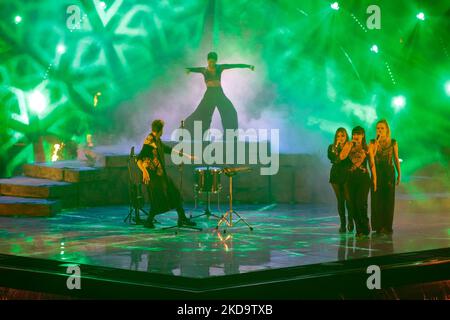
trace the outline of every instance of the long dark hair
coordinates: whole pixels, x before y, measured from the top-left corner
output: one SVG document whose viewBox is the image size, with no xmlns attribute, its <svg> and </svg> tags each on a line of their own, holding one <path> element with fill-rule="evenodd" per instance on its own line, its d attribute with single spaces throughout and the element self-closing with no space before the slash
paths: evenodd
<svg viewBox="0 0 450 320">
<path fill-rule="evenodd" d="M 357 126 L 353 128 L 352 133 L 352 137 L 354 133 L 355 134 L 363 134 L 362 143 L 363 148 L 366 152 L 368 149 L 366 141 L 366 136 L 364 128 L 361 127 L 361 126 Z"/>
<path fill-rule="evenodd" d="M 348 134 L 345 128 L 341 127 L 340 127 L 336 130 L 334 138 L 334 145 L 336 145 L 337 137 L 338 133 L 344 133 L 346 137 L 345 143 L 346 142 L 350 139 L 349 138 Z"/>
</svg>

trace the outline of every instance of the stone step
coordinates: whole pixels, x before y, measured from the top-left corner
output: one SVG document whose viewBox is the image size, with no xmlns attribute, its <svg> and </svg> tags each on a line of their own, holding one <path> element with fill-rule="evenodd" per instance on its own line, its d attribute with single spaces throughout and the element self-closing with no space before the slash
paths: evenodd
<svg viewBox="0 0 450 320">
<path fill-rule="evenodd" d="M 9 196 L 20 197 L 41 198 L 60 199 L 64 208 L 77 206 L 78 194 L 77 186 L 71 183 L 55 181 L 46 179 L 40 179 L 21 176 L 19 177 L 15 177 L 8 179 L 0 179 L 0 195 Z"/>
<path fill-rule="evenodd" d="M 127 167 L 128 163 L 129 155 L 131 148 L 123 148 L 119 146 L 98 146 L 91 148 L 80 148 L 78 152 L 78 160 L 87 162 L 93 164 L 98 167 L 114 168 L 117 167 Z M 135 150 L 135 152 L 139 152 L 139 150 Z"/>
<path fill-rule="evenodd" d="M 85 162 L 79 161 L 54 161 L 56 162 L 42 163 L 25 164 L 23 168 L 26 176 L 30 177 L 53 180 L 54 181 L 62 181 L 75 183 L 80 182 L 101 181 L 106 179 L 106 173 L 104 169 L 99 167 L 89 167 Z"/>
<path fill-rule="evenodd" d="M 0 196 L 0 216 L 18 216 L 41 217 L 45 217 L 52 216 L 61 210 L 61 205 L 60 201 L 56 200 L 41 199 L 29 198 L 15 197 L 5 196 Z"/>
</svg>

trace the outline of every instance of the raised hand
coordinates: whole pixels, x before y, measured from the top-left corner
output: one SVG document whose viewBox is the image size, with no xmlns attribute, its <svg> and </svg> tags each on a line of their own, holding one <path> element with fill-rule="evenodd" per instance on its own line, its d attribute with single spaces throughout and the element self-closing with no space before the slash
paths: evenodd
<svg viewBox="0 0 450 320">
<path fill-rule="evenodd" d="M 143 173 L 143 180 L 144 184 L 148 184 L 150 180 L 150 178 L 149 174 L 147 170 L 144 170 Z"/>
</svg>

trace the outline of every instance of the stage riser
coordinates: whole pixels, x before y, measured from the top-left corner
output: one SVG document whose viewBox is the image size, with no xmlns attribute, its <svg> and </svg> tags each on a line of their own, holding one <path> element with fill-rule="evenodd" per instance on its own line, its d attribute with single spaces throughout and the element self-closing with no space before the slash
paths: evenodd
<svg viewBox="0 0 450 320">
<path fill-rule="evenodd" d="M 63 187 L 55 187 L 35 186 L 13 185 L 0 185 L 0 193 L 3 195 L 23 197 L 40 198 L 61 198 L 71 196 L 73 196 L 75 193 L 73 186 Z"/>
<path fill-rule="evenodd" d="M 317 172 L 301 171 L 290 166 L 280 168 L 280 172 L 274 176 L 260 176 L 259 166 L 254 168 L 251 172 L 239 174 L 233 178 L 233 199 L 235 203 L 307 203 L 311 202 L 328 203 L 334 200 L 331 188 L 327 182 L 327 176 L 323 177 L 324 186 L 318 184 L 307 187 L 307 181 L 313 181 L 323 173 Z M 128 168 L 105 168 L 106 180 L 79 184 L 79 200 L 81 205 L 91 205 L 118 204 L 128 203 L 129 183 Z M 197 166 L 185 165 L 183 169 L 182 195 L 185 202 L 194 202 L 194 187 L 197 182 L 194 171 Z M 226 207 L 228 203 L 229 185 L 229 178 L 222 174 L 221 179 L 222 188 L 219 197 L 222 207 Z M 167 172 L 174 182 L 176 186 L 180 186 L 180 170 L 179 166 L 167 165 Z M 217 194 L 211 194 L 211 204 L 213 208 L 217 206 Z M 206 201 L 207 193 L 200 193 L 199 200 Z M 143 193 L 146 198 L 146 192 L 144 188 Z"/>
<path fill-rule="evenodd" d="M 78 205 L 77 198 L 78 200 L 77 189 L 73 184 L 62 182 L 55 182 L 50 180 L 38 179 L 26 177 L 15 177 L 17 178 L 5 179 L 0 179 L 0 194 L 6 196 L 31 198 L 54 199 L 59 199 L 63 208 L 74 207 Z"/>
<path fill-rule="evenodd" d="M 236 165 L 250 167 L 253 171 L 238 173 L 233 179 L 233 199 L 235 203 L 312 203 L 329 203 L 335 200 L 331 187 L 328 182 L 329 168 L 323 164 L 317 156 L 304 154 L 279 154 L 279 170 L 277 174 L 272 176 L 261 176 L 261 165 Z M 127 170 L 129 156 L 122 153 L 113 146 L 101 146 L 91 149 L 82 149 L 79 153 L 79 160 L 87 161 L 89 157 L 92 163 L 99 167 L 104 166 L 108 169 L 113 169 L 117 171 L 105 171 L 107 176 L 106 180 L 113 182 L 110 192 L 115 195 L 113 202 L 118 203 L 128 201 L 128 177 L 126 173 L 114 180 L 111 176 L 112 172 L 120 172 L 120 170 Z M 166 155 L 167 172 L 172 178 L 177 186 L 180 186 L 180 169 L 183 169 L 183 183 L 181 192 L 185 202 L 194 202 L 194 187 L 197 182 L 194 174 L 195 168 L 207 166 L 203 164 L 184 164 L 181 168 L 172 164 L 170 156 Z M 229 186 L 229 178 L 222 174 L 221 178 L 222 190 L 219 194 L 219 198 L 225 208 L 228 202 Z M 217 200 L 217 194 L 211 194 L 211 204 L 216 206 Z M 249 159 L 248 155 L 250 148 L 247 142 L 246 147 L 246 159 Z M 201 200 L 206 201 L 206 193 L 198 195 Z M 141 146 L 136 146 L 135 154 L 139 153 Z M 230 165 L 211 165 L 222 168 Z"/>
<path fill-rule="evenodd" d="M 45 217 L 52 216 L 61 210 L 61 203 L 58 201 L 50 201 L 42 199 L 34 199 L 30 200 L 25 198 L 13 197 L 0 197 L 0 216 L 15 216 L 38 217 Z"/>
<path fill-rule="evenodd" d="M 261 176 L 259 166 L 250 166 L 251 171 L 239 173 L 233 178 L 233 200 L 235 204 L 248 203 L 335 203 L 335 198 L 328 180 L 328 171 L 315 157 L 296 155 L 282 156 L 284 165 L 280 166 L 278 174 L 271 176 Z M 92 206 L 114 204 L 125 204 L 129 202 L 129 180 L 128 167 L 89 168 L 83 163 L 71 163 L 67 169 L 60 164 L 54 164 L 61 167 L 53 168 L 50 163 L 46 165 L 38 164 L 26 165 L 24 169 L 26 174 L 36 177 L 69 182 L 73 182 L 72 193 L 69 204 L 64 200 L 62 206 Z M 183 165 L 183 178 L 182 195 L 185 202 L 194 202 L 194 187 L 197 182 L 194 173 L 198 165 Z M 228 207 L 229 181 L 228 177 L 222 174 L 221 179 L 222 190 L 218 196 L 223 210 Z M 180 186 L 181 168 L 170 163 L 167 166 L 167 171 L 177 186 Z M 427 199 L 415 199 L 411 205 L 420 210 L 418 204 L 423 203 L 424 209 L 433 206 L 440 208 L 447 203 L 425 201 Z M 8 195 L 27 196 L 33 196 L 34 191 L 42 197 L 46 197 L 48 190 L 31 191 L 21 192 L 6 191 Z M 414 187 L 417 181 L 404 182 L 397 191 L 410 190 Z M 211 194 L 211 205 L 213 209 L 217 207 L 217 194 Z M 409 207 L 408 200 L 396 199 L 401 208 Z M 204 203 L 206 199 L 206 194 L 202 192 L 199 196 L 199 201 Z M 51 192 L 48 197 L 53 198 Z"/>
<path fill-rule="evenodd" d="M 85 167 L 80 161 L 77 165 L 73 165 L 69 167 L 52 167 L 53 163 L 45 164 L 28 164 L 24 165 L 24 174 L 29 177 L 53 180 L 56 181 L 62 181 L 74 183 L 81 182 L 88 182 L 101 180 L 105 180 L 106 176 L 105 170 L 101 168 L 95 168 Z"/>
<path fill-rule="evenodd" d="M 81 149 L 78 155 L 78 161 L 92 161 L 96 167 L 127 167 L 129 155 L 125 155 L 112 153 L 102 153 L 101 151 L 94 149 Z M 88 160 L 88 156 L 90 159 L 92 160 Z"/>
<path fill-rule="evenodd" d="M 104 154 L 92 151 L 90 155 L 96 159 L 96 166 L 105 165 L 98 167 L 88 167 L 95 164 L 81 161 L 60 161 L 53 163 L 43 163 L 28 164 L 23 167 L 26 176 L 72 183 L 71 191 L 60 189 L 32 189 L 6 186 L 3 193 L 8 195 L 50 198 L 61 198 L 63 207 L 72 206 L 95 206 L 113 204 L 129 204 L 129 188 L 128 155 L 118 154 L 108 152 Z M 329 165 L 321 161 L 317 156 L 297 154 L 282 154 L 279 159 L 280 163 L 278 174 L 271 176 L 262 176 L 260 172 L 261 166 L 257 165 L 249 165 L 251 172 L 239 172 L 233 179 L 233 200 L 235 204 L 248 203 L 321 203 L 328 204 L 335 203 L 335 197 L 328 181 L 329 175 Z M 448 183 L 443 179 L 432 179 L 427 176 L 421 176 L 409 181 L 403 181 L 396 193 L 416 193 L 424 190 L 442 192 L 447 189 Z M 205 165 L 191 164 L 182 165 L 183 175 L 182 195 L 185 202 L 194 203 L 194 187 L 197 182 L 194 174 L 195 169 Z M 411 202 L 405 199 L 397 198 L 398 209 L 414 207 L 416 211 L 423 207 L 424 211 L 432 207 L 441 208 L 448 205 L 448 200 L 428 201 L 424 199 L 415 199 Z M 222 187 L 219 197 L 222 209 L 228 208 L 229 186 L 228 176 L 221 174 L 221 183 Z M 178 187 L 180 184 L 180 166 L 173 165 L 169 156 L 166 156 L 167 171 Z M 211 209 L 217 208 L 217 194 L 211 194 Z M 206 194 L 202 192 L 199 196 L 199 207 L 203 207 L 206 200 Z M 223 164 L 220 168 L 227 167 Z"/>
<path fill-rule="evenodd" d="M 0 278 L 0 288 L 4 287 L 43 293 L 50 295 L 69 296 L 80 299 L 144 299 L 191 300 L 191 304 L 201 300 L 221 301 L 230 300 L 268 299 L 272 300 L 283 299 L 288 300 L 311 299 L 406 299 L 448 299 L 449 249 L 435 249 L 418 252 L 408 252 L 383 256 L 327 263 L 322 263 L 293 267 L 243 273 L 235 275 L 217 276 L 202 279 L 128 270 L 115 269 L 111 267 L 78 264 L 82 272 L 82 290 L 68 290 L 66 285 L 67 279 L 67 265 L 60 261 L 8 255 L 0 255 L 0 270 L 4 277 Z M 372 265 L 379 266 L 382 273 L 381 289 L 367 290 L 367 267 Z"/>
</svg>

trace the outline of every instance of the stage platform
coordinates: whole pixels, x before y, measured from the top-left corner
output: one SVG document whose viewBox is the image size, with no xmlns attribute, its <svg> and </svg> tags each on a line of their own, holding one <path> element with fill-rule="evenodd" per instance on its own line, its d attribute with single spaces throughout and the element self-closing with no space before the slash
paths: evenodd
<svg viewBox="0 0 450 320">
<path fill-rule="evenodd" d="M 352 294 L 370 294 L 365 286 L 366 268 L 373 263 L 390 272 L 383 281 L 384 286 L 416 284 L 420 282 L 450 280 L 450 232 L 450 214 L 440 211 L 396 211 L 395 232 L 392 236 L 373 235 L 359 239 L 352 234 L 338 234 L 338 219 L 334 206 L 272 204 L 268 205 L 243 205 L 235 207 L 254 228 L 252 232 L 242 223 L 225 231 L 222 227 L 216 230 L 216 219 L 203 217 L 196 220 L 202 231 L 161 229 L 176 223 L 176 214 L 172 212 L 159 216 L 156 229 L 150 230 L 140 226 L 129 225 L 123 222 L 129 208 L 125 206 L 65 209 L 56 216 L 48 218 L 22 218 L 0 217 L 0 286 L 84 298 L 166 298 L 170 299 L 207 298 L 296 298 L 335 297 L 352 288 Z M 65 270 L 71 264 L 80 265 L 83 290 L 68 291 Z M 354 275 L 361 283 L 341 283 L 349 276 Z M 403 277 L 407 272 L 411 272 L 411 278 Z M 202 212 L 189 210 L 194 215 Z"/>
</svg>

